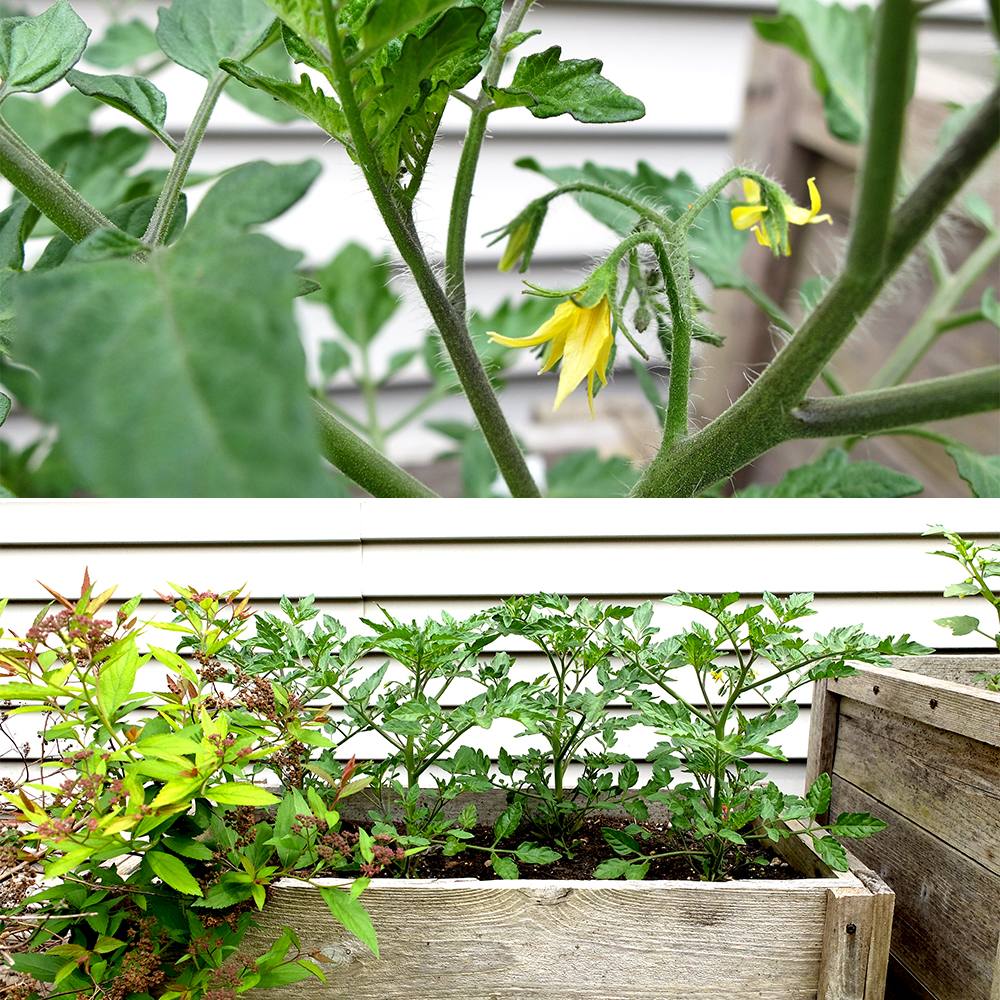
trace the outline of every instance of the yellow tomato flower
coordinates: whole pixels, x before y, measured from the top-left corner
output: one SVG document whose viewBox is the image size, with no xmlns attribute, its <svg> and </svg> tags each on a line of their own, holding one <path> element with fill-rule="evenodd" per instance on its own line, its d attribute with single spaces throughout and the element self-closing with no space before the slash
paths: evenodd
<svg viewBox="0 0 1000 1000">
<path fill-rule="evenodd" d="M 744 191 L 747 204 L 731 208 L 731 217 L 734 227 L 741 230 L 752 227 L 759 244 L 770 247 L 772 245 L 765 229 L 757 225 L 768 210 L 767 206 L 762 203 L 760 187 L 752 178 L 743 178 Z M 809 178 L 807 184 L 810 196 L 810 209 L 799 207 L 789 200 L 785 204 L 785 214 L 788 222 L 797 225 L 813 224 L 825 221 L 832 224 L 832 219 L 828 214 L 818 215 L 821 205 L 821 199 L 814 178 Z"/>
<path fill-rule="evenodd" d="M 547 321 L 532 336 L 521 338 L 509 338 L 493 333 L 489 333 L 490 340 L 513 348 L 533 347 L 548 342 L 549 346 L 546 361 L 539 374 L 549 370 L 562 359 L 557 391 L 553 410 L 557 409 L 568 394 L 574 390 L 586 375 L 588 400 L 593 418 L 593 388 L 595 372 L 603 384 L 607 384 L 605 374 L 613 341 L 610 305 L 607 296 L 603 296 L 594 307 L 581 307 L 571 300 L 564 302 L 557 307 L 552 318 Z"/>
</svg>

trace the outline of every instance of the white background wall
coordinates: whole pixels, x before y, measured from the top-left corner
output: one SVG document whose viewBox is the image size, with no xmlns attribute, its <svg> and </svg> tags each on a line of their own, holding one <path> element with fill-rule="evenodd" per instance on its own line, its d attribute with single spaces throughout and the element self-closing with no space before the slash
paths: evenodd
<svg viewBox="0 0 1000 1000">
<path fill-rule="evenodd" d="M 169 592 L 173 583 L 223 591 L 246 583 L 256 609 L 276 612 L 280 597 L 316 596 L 318 607 L 360 632 L 362 617 L 378 618 L 380 606 L 404 620 L 438 617 L 443 609 L 461 618 L 514 594 L 547 591 L 619 603 L 656 602 L 654 621 L 666 636 L 689 625 L 692 613 L 659 602 L 677 590 L 718 594 L 737 590 L 751 600 L 766 589 L 778 594 L 815 592 L 817 615 L 803 622 L 807 634 L 861 621 L 873 634 L 908 634 L 930 646 L 951 651 L 977 649 L 976 636 L 956 638 L 932 620 L 961 612 L 989 620 L 984 600 L 944 600 L 941 590 L 962 577 L 955 562 L 926 554 L 943 540 L 920 536 L 928 524 L 940 523 L 967 536 L 997 541 L 1000 518 L 994 502 L 966 500 L 565 500 L 444 500 L 0 501 L 0 595 L 11 598 L 0 624 L 22 636 L 49 598 L 37 580 L 68 596 L 77 595 L 85 566 L 101 590 L 116 583 L 121 601 L 141 592 L 140 620 L 169 620 L 170 614 L 153 591 Z M 789 763 L 761 762 L 786 791 L 801 791 L 808 733 L 810 689 L 799 690 L 800 717 L 781 739 Z M 545 669 L 540 656 L 510 640 L 518 676 L 535 677 Z M 20 716 L 5 725 L 18 743 L 27 738 L 38 749 L 30 717 Z M 17 748 L 0 736 L 0 774 L 16 773 Z M 172 647 L 177 635 L 150 627 L 146 641 Z M 377 757 L 379 744 L 370 737 L 344 751 Z M 505 736 L 502 727 L 483 736 L 483 748 L 495 753 Z M 645 751 L 631 744 L 622 748 L 642 758 Z"/>
</svg>

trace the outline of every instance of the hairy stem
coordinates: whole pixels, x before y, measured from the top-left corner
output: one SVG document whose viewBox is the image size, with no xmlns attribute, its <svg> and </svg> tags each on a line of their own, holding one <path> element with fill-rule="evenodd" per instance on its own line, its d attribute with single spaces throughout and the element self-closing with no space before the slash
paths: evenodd
<svg viewBox="0 0 1000 1000">
<path fill-rule="evenodd" d="M 230 78 L 229 74 L 221 71 L 210 83 L 195 114 L 172 164 L 143 239 L 151 248 L 165 243 L 181 192 L 196 151 L 203 138 L 209 121 L 219 97 Z"/>
<path fill-rule="evenodd" d="M 336 20 L 331 0 L 322 0 L 331 48 L 331 65 L 332 75 L 355 148 L 355 154 L 377 206 L 400 254 L 410 270 L 440 334 L 481 429 L 512 496 L 538 497 L 539 492 L 497 400 L 491 384 L 469 334 L 463 315 L 455 309 L 433 272 L 411 223 L 405 218 L 393 197 L 365 129 L 336 27 Z"/>
<path fill-rule="evenodd" d="M 55 225 L 75 242 L 79 243 L 94 231 L 104 227 L 116 228 L 106 216 L 91 205 L 13 131 L 4 120 L 0 118 L 0 174 L 20 191 Z"/>
</svg>

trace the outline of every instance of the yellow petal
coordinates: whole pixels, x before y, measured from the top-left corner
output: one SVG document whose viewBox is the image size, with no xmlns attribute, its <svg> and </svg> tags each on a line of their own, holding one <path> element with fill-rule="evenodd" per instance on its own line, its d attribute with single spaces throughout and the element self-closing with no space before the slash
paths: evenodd
<svg viewBox="0 0 1000 1000">
<path fill-rule="evenodd" d="M 742 181 L 746 201 L 753 203 L 760 203 L 761 199 L 760 188 L 757 182 L 750 178 L 744 177 Z"/>
<path fill-rule="evenodd" d="M 557 409 L 566 396 L 576 388 L 584 378 L 590 376 L 596 371 L 603 380 L 612 341 L 609 300 L 604 296 L 596 306 L 586 309 L 573 306 L 577 314 L 573 328 L 566 333 L 564 353 L 555 402 L 553 409 Z M 588 377 L 588 393 L 592 401 L 592 383 Z"/>
<path fill-rule="evenodd" d="M 749 228 L 759 221 L 763 215 L 767 210 L 766 206 L 740 206 L 731 209 L 731 217 L 734 227 L 741 230 Z"/>
<path fill-rule="evenodd" d="M 758 243 L 763 246 L 771 247 L 772 245 L 765 230 L 761 227 L 754 226 L 752 230 L 756 236 Z"/>
</svg>

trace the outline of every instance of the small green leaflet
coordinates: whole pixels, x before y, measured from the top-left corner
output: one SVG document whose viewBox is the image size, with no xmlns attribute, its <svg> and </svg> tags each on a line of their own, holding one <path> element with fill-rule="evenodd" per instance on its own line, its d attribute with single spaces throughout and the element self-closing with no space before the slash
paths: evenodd
<svg viewBox="0 0 1000 1000">
<path fill-rule="evenodd" d="M 331 913 L 346 929 L 352 933 L 368 947 L 377 958 L 379 954 L 375 931 L 368 914 L 358 899 L 354 898 L 347 892 L 335 887 L 320 887 L 320 892 Z"/>
<path fill-rule="evenodd" d="M 140 58 L 158 51 L 158 47 L 154 33 L 145 23 L 136 18 L 128 22 L 110 24 L 102 40 L 88 45 L 84 57 L 85 61 L 105 69 L 116 69 L 134 62 Z"/>
<path fill-rule="evenodd" d="M 71 69 L 66 75 L 66 82 L 87 96 L 92 97 L 134 118 L 155 134 L 169 148 L 176 153 L 177 144 L 164 129 L 167 105 L 165 95 L 153 84 L 144 78 L 119 75 L 96 75 Z"/>
<path fill-rule="evenodd" d="M 83 54 L 90 32 L 83 20 L 75 13 L 67 0 L 58 1 L 36 17 L 7 17 L 0 20 L 0 102 L 11 94 L 41 92 L 61 80 Z"/>
<path fill-rule="evenodd" d="M 836 447 L 814 463 L 798 467 L 787 472 L 780 482 L 774 485 L 752 484 L 738 494 L 743 497 L 795 498 L 799 497 L 856 498 L 901 497 L 921 492 L 923 488 L 919 481 L 910 476 L 868 461 L 850 462 L 847 452 Z"/>
<path fill-rule="evenodd" d="M 970 448 L 956 444 L 947 446 L 945 450 L 955 463 L 959 475 L 969 486 L 974 496 L 993 498 L 1000 497 L 1000 455 L 982 455 Z"/>
<path fill-rule="evenodd" d="M 270 805 L 280 802 L 279 798 L 261 787 L 244 783 L 231 782 L 206 788 L 204 795 L 220 804 L 229 805 L 246 805 L 263 806 Z"/>
<path fill-rule="evenodd" d="M 643 102 L 626 94 L 599 73 L 603 66 L 602 60 L 561 60 L 561 47 L 553 46 L 543 52 L 523 57 L 518 64 L 511 84 L 504 88 L 491 88 L 490 93 L 498 107 L 526 106 L 534 117 L 542 119 L 567 114 L 583 123 L 605 123 L 637 120 L 645 114 Z"/>
</svg>

